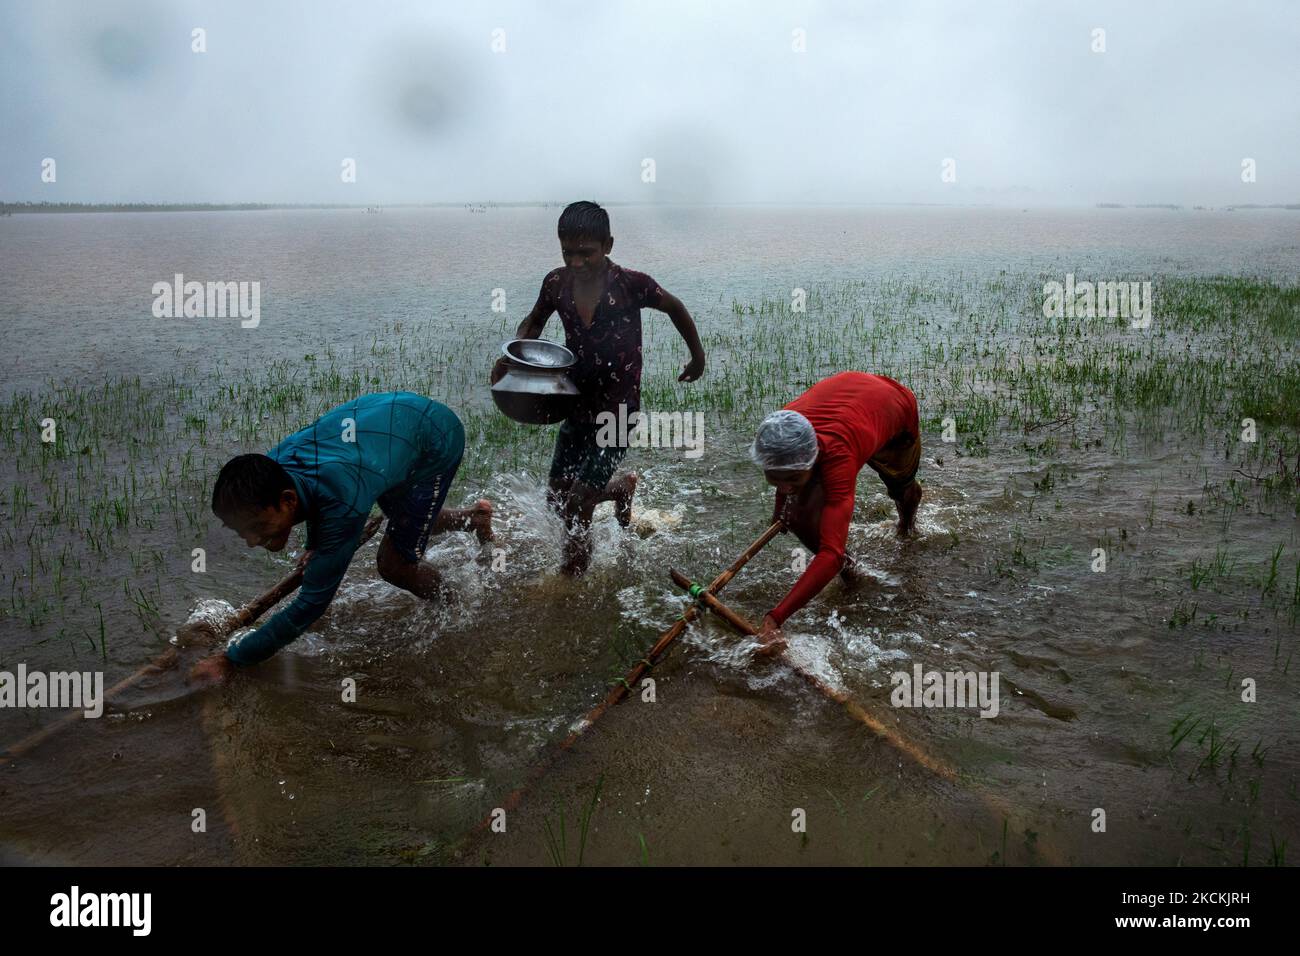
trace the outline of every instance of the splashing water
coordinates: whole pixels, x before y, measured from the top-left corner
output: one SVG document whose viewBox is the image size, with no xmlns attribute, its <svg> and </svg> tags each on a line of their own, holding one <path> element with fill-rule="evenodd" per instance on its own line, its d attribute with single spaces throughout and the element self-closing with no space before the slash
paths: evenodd
<svg viewBox="0 0 1300 956">
<path fill-rule="evenodd" d="M 433 536 L 422 556 L 439 572 L 451 597 L 446 601 L 425 602 L 381 580 L 360 558 L 354 559 L 353 572 L 332 601 L 332 612 L 349 620 L 335 637 L 301 640 L 304 653 L 319 654 L 340 639 L 342 646 L 363 646 L 392 636 L 416 654 L 427 651 L 439 633 L 448 629 L 471 630 L 481 626 L 488 605 L 504 600 L 529 606 L 569 600 L 583 584 L 561 576 L 558 571 L 565 535 L 562 521 L 548 502 L 546 483 L 527 472 L 495 474 L 482 494 L 493 503 L 493 541 L 481 545 L 471 531 L 455 531 Z M 629 534 L 617 524 L 611 503 L 605 503 L 594 512 L 591 530 L 593 549 L 588 581 L 617 566 L 626 553 Z M 635 509 L 633 530 L 641 536 L 668 534 L 682 522 L 682 510 Z M 377 635 L 371 623 L 376 610 L 400 613 L 401 621 L 394 630 L 392 618 L 386 615 Z M 371 543 L 365 550 L 368 554 L 378 543 Z"/>
<path fill-rule="evenodd" d="M 647 538 L 655 534 L 677 530 L 683 521 L 683 509 L 679 504 L 670 511 L 654 508 L 642 508 L 634 506 L 630 526 L 630 530 L 641 538 Z M 605 519 L 612 518 L 614 514 L 613 502 L 606 502 L 597 506 L 593 514 L 593 519 Z"/>
<path fill-rule="evenodd" d="M 227 633 L 233 625 L 237 611 L 231 604 L 223 600 L 214 598 L 206 598 L 198 601 L 188 617 L 169 641 L 173 646 L 184 647 L 200 641 L 208 642 Z"/>
</svg>

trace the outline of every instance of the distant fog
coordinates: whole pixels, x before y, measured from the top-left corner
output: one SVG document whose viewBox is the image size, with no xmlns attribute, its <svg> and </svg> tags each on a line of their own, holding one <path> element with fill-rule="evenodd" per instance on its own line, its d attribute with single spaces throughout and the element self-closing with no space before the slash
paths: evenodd
<svg viewBox="0 0 1300 956">
<path fill-rule="evenodd" d="M 903 202 L 1032 205 L 1116 203 L 1237 204 L 1300 203 L 1300 8 L 1293 2 L 1115 2 L 775 3 L 722 2 L 368 3 L 124 0 L 89 3 L 0 1 L 0 201 L 384 203 L 595 199 L 610 202 Z"/>
</svg>

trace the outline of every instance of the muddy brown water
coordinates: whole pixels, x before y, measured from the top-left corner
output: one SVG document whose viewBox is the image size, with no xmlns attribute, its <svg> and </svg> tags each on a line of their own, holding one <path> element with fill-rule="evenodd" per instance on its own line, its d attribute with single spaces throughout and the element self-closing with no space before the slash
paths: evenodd
<svg viewBox="0 0 1300 956">
<path fill-rule="evenodd" d="M 493 468 L 499 452 L 483 448 L 452 489 L 452 503 L 484 495 L 497 502 L 505 572 L 466 534 L 435 540 L 429 556 L 458 588 L 455 607 L 430 607 L 376 579 L 373 543 L 360 552 L 333 607 L 292 649 L 213 692 L 190 694 L 172 674 L 145 681 L 102 718 L 73 728 L 0 770 L 0 841 L 6 861 L 112 864 L 422 863 L 755 864 L 1241 864 L 1293 858 L 1298 826 L 1295 622 L 1246 579 L 1281 543 L 1283 587 L 1296 561 L 1296 516 L 1261 503 L 1216 521 L 1205 487 L 1228 478 L 1236 464 L 1189 433 L 1029 454 L 1020 436 L 995 431 L 987 456 L 956 455 L 931 439 L 921 466 L 925 493 L 916 540 L 897 542 L 884 489 L 864 471 L 850 541 L 869 578 L 852 592 L 835 583 L 787 626 L 795 657 L 958 771 L 948 782 L 914 766 L 780 666 L 752 662 L 747 644 L 710 617 L 694 625 L 655 672 L 655 702 L 635 694 L 590 729 L 508 816 L 506 831 L 461 841 L 682 610 L 668 567 L 707 581 L 764 529 L 771 500 L 743 453 L 752 421 L 720 410 L 699 461 L 672 450 L 634 450 L 627 463 L 642 474 L 638 502 L 659 514 L 635 535 L 600 517 L 594 570 L 577 583 L 554 575 L 558 530 L 541 503 L 545 442 L 519 467 Z M 256 354 L 298 358 L 306 342 L 368 340 L 376 310 L 415 320 L 432 310 L 457 340 L 471 334 L 493 287 L 509 287 L 513 325 L 553 260 L 549 210 L 497 210 L 492 217 L 412 210 L 369 217 L 324 213 L 12 217 L 0 225 L 7 266 L 0 301 L 11 347 L 4 356 L 9 392 L 132 372 L 152 381 L 210 354 L 236 367 L 254 367 Z M 788 295 L 789 286 L 900 272 L 986 276 L 1006 266 L 1197 275 L 1246 270 L 1296 282 L 1297 219 L 1211 213 L 1193 229 L 1177 213 L 1149 212 L 627 210 L 616 212 L 617 261 L 648 271 L 695 308 L 703 330 L 736 322 L 729 300 Z M 247 599 L 277 579 L 292 558 L 246 552 L 216 528 L 202 532 L 215 574 L 162 573 L 162 624 L 145 629 L 120 594 L 105 606 L 112 637 L 103 656 L 59 632 L 94 631 L 93 610 L 72 608 L 33 628 L 13 613 L 3 619 L 3 667 L 104 668 L 108 684 L 150 659 L 201 598 Z M 149 319 L 149 285 L 178 271 L 244 278 L 243 268 L 282 298 L 254 345 L 232 330 Z M 890 674 L 920 661 L 929 670 L 997 670 L 1004 679 L 999 717 L 983 720 L 972 710 L 902 710 L 890 707 Z M 725 601 L 756 622 L 794 580 L 794 540 L 780 536 L 727 587 Z M 1240 572 L 1189 591 L 1188 562 L 1231 550 Z M 187 562 L 193 535 L 153 530 L 137 539 Z M 6 744 L 52 715 L 0 710 Z M 1106 574 L 1090 573 L 1091 548 L 1104 537 L 1111 554 Z M 1184 717 L 1200 725 L 1175 748 L 1170 731 Z M 1241 677 L 1258 679 L 1258 702 L 1240 703 Z M 482 322 L 484 356 L 496 346 L 496 316 Z M 679 267 L 672 250 L 690 239 L 699 253 Z M 30 560 L 18 544 L 3 555 L 11 569 Z M 129 575 L 121 553 L 96 573 Z M 357 703 L 342 702 L 344 679 L 357 681 Z M 1050 495 L 1036 487 L 1047 467 L 1057 475 Z M 206 811 L 207 833 L 192 832 L 193 810 Z M 1095 809 L 1106 810 L 1107 832 L 1093 832 Z M 474 265 L 489 248 L 504 265 Z M 810 261 L 790 267 L 794 246 Z"/>
</svg>

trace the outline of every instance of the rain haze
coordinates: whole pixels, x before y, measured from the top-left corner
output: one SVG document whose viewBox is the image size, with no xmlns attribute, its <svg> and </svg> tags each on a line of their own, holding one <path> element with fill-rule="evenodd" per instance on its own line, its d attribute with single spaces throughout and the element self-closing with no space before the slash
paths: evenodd
<svg viewBox="0 0 1300 956">
<path fill-rule="evenodd" d="M 771 203 L 905 202 L 1026 205 L 1291 203 L 1300 198 L 1299 18 L 1290 3 L 697 4 L 206 3 L 142 2 L 23 4 L 4 0 L 0 36 L 0 200 L 22 202 L 398 203 L 554 201 L 589 195 L 610 202 Z M 45 158 L 57 160 L 57 181 L 41 181 Z M 1254 159 L 1257 180 L 1243 187 L 1243 160 Z M 355 159 L 356 182 L 340 179 L 343 160 Z"/>
</svg>

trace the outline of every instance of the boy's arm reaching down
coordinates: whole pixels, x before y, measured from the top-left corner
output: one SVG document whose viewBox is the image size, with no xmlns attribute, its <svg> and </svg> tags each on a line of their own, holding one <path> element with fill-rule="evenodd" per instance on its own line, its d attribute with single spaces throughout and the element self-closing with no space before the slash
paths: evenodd
<svg viewBox="0 0 1300 956">
<path fill-rule="evenodd" d="M 321 616 L 333 598 L 359 544 L 366 517 L 362 516 L 319 536 L 325 543 L 320 550 L 313 554 L 305 569 L 301 588 L 289 606 L 274 615 L 264 624 L 237 641 L 231 641 L 225 654 L 236 664 L 254 664 L 267 659 L 299 636 Z"/>
<path fill-rule="evenodd" d="M 540 337 L 552 311 L 540 311 L 536 305 L 521 323 L 516 332 L 516 339 L 536 339 Z"/>
<path fill-rule="evenodd" d="M 850 464 L 835 462 L 824 469 L 825 499 L 821 514 L 818 553 L 780 604 L 769 613 L 779 627 L 791 616 L 802 608 L 824 588 L 841 571 L 845 560 L 848 532 L 855 502 L 856 473 Z"/>
</svg>

